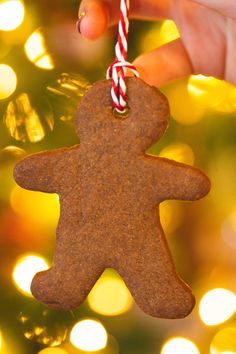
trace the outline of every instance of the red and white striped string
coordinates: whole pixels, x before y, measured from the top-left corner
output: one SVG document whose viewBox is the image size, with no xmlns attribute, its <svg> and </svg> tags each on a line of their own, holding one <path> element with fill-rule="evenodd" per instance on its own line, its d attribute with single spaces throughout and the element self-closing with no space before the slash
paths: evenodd
<svg viewBox="0 0 236 354">
<path fill-rule="evenodd" d="M 137 78 L 139 75 L 136 69 L 132 64 L 127 61 L 128 42 L 129 20 L 129 16 L 130 0 L 121 0 L 120 5 L 120 18 L 118 28 L 118 39 L 117 43 L 115 47 L 116 58 L 114 62 L 110 65 L 107 71 L 107 79 L 112 79 L 112 88 L 111 93 L 113 104 L 116 110 L 120 113 L 124 113 L 127 107 L 126 94 L 126 84 L 125 80 L 127 69 L 133 72 L 133 73 Z"/>
</svg>

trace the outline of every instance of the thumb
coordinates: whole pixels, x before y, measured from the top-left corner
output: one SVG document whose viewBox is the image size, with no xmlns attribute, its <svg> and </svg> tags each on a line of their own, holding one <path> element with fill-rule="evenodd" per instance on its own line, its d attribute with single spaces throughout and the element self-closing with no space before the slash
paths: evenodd
<svg viewBox="0 0 236 354">
<path fill-rule="evenodd" d="M 77 26 L 83 36 L 89 39 L 95 39 L 100 37 L 107 29 L 109 27 L 116 23 L 119 19 L 120 11 L 120 0 L 82 0 L 80 5 L 79 12 L 79 21 Z M 150 20 L 154 20 L 171 17 L 171 0 L 134 0 L 130 2 L 130 14 L 131 18 L 136 18 Z"/>
<path fill-rule="evenodd" d="M 168 83 L 175 80 L 183 78 L 192 74 L 193 72 L 192 66 L 189 58 L 181 39 L 177 39 L 151 52 L 143 54 L 136 59 L 133 64 L 135 65 L 139 72 L 142 79 L 149 84 L 154 86 L 159 87 Z"/>
</svg>

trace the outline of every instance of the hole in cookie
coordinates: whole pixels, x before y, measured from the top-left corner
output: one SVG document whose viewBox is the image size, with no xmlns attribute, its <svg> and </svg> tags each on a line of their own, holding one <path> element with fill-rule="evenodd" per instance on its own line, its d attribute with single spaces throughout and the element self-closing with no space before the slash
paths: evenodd
<svg viewBox="0 0 236 354">
<path fill-rule="evenodd" d="M 130 113 L 130 111 L 131 111 L 129 107 L 126 107 L 124 111 L 122 112 L 121 112 L 115 108 L 113 110 L 113 114 L 116 118 L 121 119 L 127 119 Z"/>
</svg>

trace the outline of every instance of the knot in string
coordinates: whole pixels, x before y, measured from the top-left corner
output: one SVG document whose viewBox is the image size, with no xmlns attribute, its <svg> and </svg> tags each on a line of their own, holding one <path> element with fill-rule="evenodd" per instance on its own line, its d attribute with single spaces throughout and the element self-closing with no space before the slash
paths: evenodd
<svg viewBox="0 0 236 354">
<path fill-rule="evenodd" d="M 131 71 L 137 78 L 139 75 L 135 67 L 130 63 L 126 61 L 121 61 L 115 60 L 109 67 L 107 71 L 107 79 L 112 79 L 112 86 L 111 93 L 113 104 L 116 109 L 119 113 L 124 113 L 126 109 L 127 105 L 126 98 L 126 84 L 125 79 L 127 72 L 127 70 Z"/>
</svg>

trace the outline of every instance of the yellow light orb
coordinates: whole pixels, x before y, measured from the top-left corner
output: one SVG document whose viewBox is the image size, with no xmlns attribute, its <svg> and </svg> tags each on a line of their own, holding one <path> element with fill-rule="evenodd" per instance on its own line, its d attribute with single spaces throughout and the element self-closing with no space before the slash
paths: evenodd
<svg viewBox="0 0 236 354">
<path fill-rule="evenodd" d="M 68 352 L 63 349 L 59 348 L 46 348 L 37 353 L 40 354 L 68 354 Z"/>
<path fill-rule="evenodd" d="M 227 99 L 229 106 L 229 110 L 225 111 L 228 112 L 235 112 L 236 106 L 236 87 L 234 85 L 230 85 L 229 94 L 228 101 Z"/>
<path fill-rule="evenodd" d="M 161 157 L 163 157 L 168 159 L 175 160 L 175 161 L 191 165 L 195 164 L 194 163 L 194 154 L 190 146 L 186 144 L 182 143 L 175 143 L 177 144 L 173 144 L 169 145 L 162 150 L 159 155 Z"/>
<path fill-rule="evenodd" d="M 4 1 L 0 3 L 0 30 L 5 31 L 11 31 L 15 29 L 21 25 L 24 19 L 25 12 L 23 3 L 19 0 L 7 0 L 9 1 Z"/>
<path fill-rule="evenodd" d="M 200 318 L 206 325 L 211 326 L 217 325 L 223 323 L 229 319 L 234 313 L 236 309 L 236 297 L 234 293 L 226 289 L 220 288 L 215 289 L 211 290 L 204 295 L 200 303 L 199 310 Z"/>
<path fill-rule="evenodd" d="M 212 341 L 210 348 L 210 353 L 213 354 L 236 354 L 236 328 L 226 328 L 224 329 L 219 331 L 215 336 Z"/>
<path fill-rule="evenodd" d="M 49 194 L 37 192 L 37 193 L 30 191 L 24 189 L 17 186 L 12 190 L 10 198 L 10 203 L 13 210 L 18 214 L 22 215 L 31 219 L 36 223 L 40 223 L 40 225 L 49 225 L 55 227 L 58 221 L 59 214 L 60 212 L 59 199 L 56 194 Z"/>
<path fill-rule="evenodd" d="M 0 331 L 0 351 L 2 348 L 2 333 Z"/>
<path fill-rule="evenodd" d="M 192 97 L 188 91 L 186 80 L 182 80 L 175 84 L 176 85 L 171 85 L 164 90 L 168 98 L 170 103 L 171 115 L 176 121 L 184 125 L 191 125 L 195 124 L 201 120 L 204 116 L 206 108 L 198 104 Z"/>
<path fill-rule="evenodd" d="M 52 58 L 51 59 L 50 55 L 45 55 L 40 59 L 38 59 L 36 63 L 35 63 L 37 67 L 39 67 L 43 69 L 50 70 L 52 70 L 54 68 L 54 64 Z"/>
<path fill-rule="evenodd" d="M 25 52 L 29 60 L 34 63 L 37 67 L 47 70 L 51 70 L 54 68 L 54 64 L 52 59 L 50 55 L 47 52 L 45 41 L 44 37 L 40 29 L 38 29 L 30 35 L 24 46 Z"/>
<path fill-rule="evenodd" d="M 170 20 L 165 20 L 162 25 L 160 30 L 159 37 L 158 46 L 160 46 L 175 40 L 179 38 L 180 36 L 180 34 L 176 25 L 174 21 Z"/>
<path fill-rule="evenodd" d="M 226 101 L 229 94 L 229 84 L 224 81 L 215 78 L 202 75 L 193 75 L 189 78 L 188 85 L 188 90 L 190 94 L 197 102 L 199 104 L 208 109 L 212 109 L 217 110 L 217 106 L 219 109 L 222 103 L 222 102 Z"/>
<path fill-rule="evenodd" d="M 174 337 L 166 342 L 163 347 L 161 351 L 161 354 L 200 354 L 200 353 L 196 345 L 191 341 L 185 338 L 181 337 Z"/>
<path fill-rule="evenodd" d="M 88 320 L 83 320 L 77 323 L 72 329 L 70 336 L 70 340 L 73 345 L 77 348 L 88 352 L 92 352 L 100 350 L 106 347 L 107 343 L 107 333 L 103 325 L 99 321 L 92 320 L 86 319 Z"/>
<path fill-rule="evenodd" d="M 216 111 L 220 113 L 226 114 L 230 113 L 234 113 L 236 108 L 236 90 L 235 86 L 226 82 L 223 82 L 224 88 L 223 86 L 222 97 L 223 99 L 214 107 L 214 111 Z"/>
<path fill-rule="evenodd" d="M 145 52 L 150 51 L 165 44 L 170 42 L 180 37 L 180 34 L 174 22 L 175 21 L 168 20 L 164 20 L 161 27 L 159 23 L 158 23 L 152 26 L 152 28 L 144 35 L 140 45 L 140 50 L 141 52 Z"/>
<path fill-rule="evenodd" d="M 100 314 L 108 316 L 116 316 L 128 311 L 132 307 L 133 301 L 129 291 L 126 286 L 123 280 L 117 275 L 107 270 L 97 282 L 91 291 L 88 297 L 88 302 L 91 309 Z"/>
<path fill-rule="evenodd" d="M 183 219 L 183 211 L 179 202 L 174 200 L 169 200 L 162 202 L 160 205 L 160 214 L 161 224 L 166 234 L 170 234 L 174 232 L 181 224 Z"/>
<path fill-rule="evenodd" d="M 17 78 L 15 73 L 13 69 L 9 66 L 5 64 L 0 64 L 0 100 L 5 99 L 12 95 L 14 92 L 16 88 L 17 84 Z"/>
<path fill-rule="evenodd" d="M 30 254 L 22 256 L 18 261 L 17 261 L 12 274 L 14 282 L 18 290 L 25 295 L 30 296 L 32 296 L 30 288 L 32 280 L 36 273 L 43 271 L 48 269 L 48 265 L 46 261 L 41 257 L 36 255 L 28 255 Z"/>
</svg>

